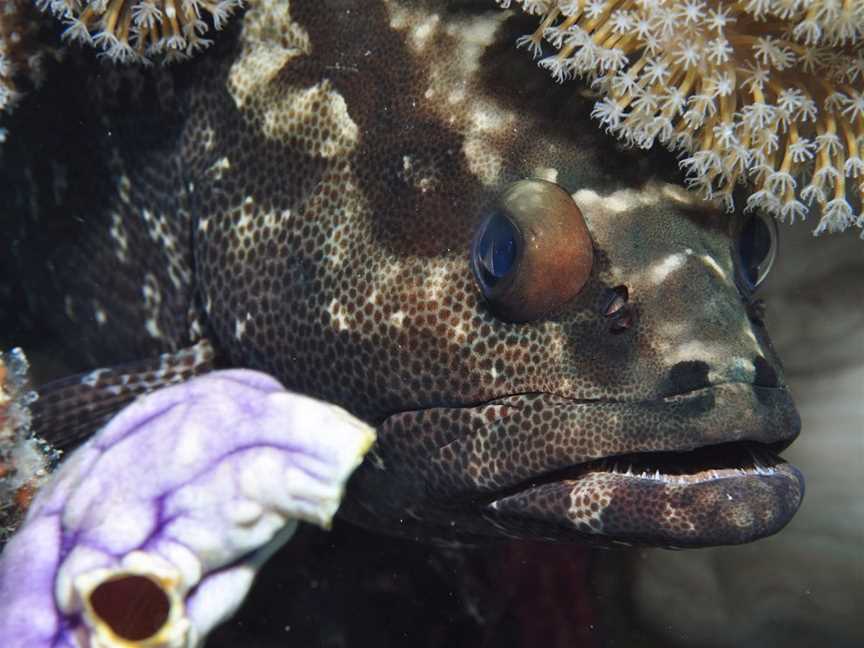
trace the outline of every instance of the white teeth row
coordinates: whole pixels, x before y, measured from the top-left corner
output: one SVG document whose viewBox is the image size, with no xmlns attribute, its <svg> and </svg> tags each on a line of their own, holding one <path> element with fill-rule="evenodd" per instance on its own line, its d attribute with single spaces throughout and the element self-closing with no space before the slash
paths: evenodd
<svg viewBox="0 0 864 648">
<path fill-rule="evenodd" d="M 737 467 L 707 470 L 692 474 L 663 474 L 659 470 L 649 471 L 634 469 L 633 465 L 629 464 L 625 467 L 617 463 L 610 463 L 603 460 L 598 467 L 603 471 L 623 476 L 658 481 L 671 484 L 685 484 L 716 479 L 757 474 L 763 476 L 769 476 L 777 473 L 776 466 L 767 465 L 750 450 L 753 465 L 741 468 Z"/>
<path fill-rule="evenodd" d="M 771 475 L 776 473 L 776 470 L 774 466 L 764 464 L 757 455 L 751 448 L 749 452 L 754 465 L 755 473 L 762 475 Z"/>
</svg>

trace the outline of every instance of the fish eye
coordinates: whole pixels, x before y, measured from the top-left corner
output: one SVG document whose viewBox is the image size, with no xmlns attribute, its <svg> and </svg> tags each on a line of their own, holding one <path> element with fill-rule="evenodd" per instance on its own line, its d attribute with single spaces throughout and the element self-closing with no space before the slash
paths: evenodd
<svg viewBox="0 0 864 648">
<path fill-rule="evenodd" d="M 501 211 L 495 211 L 480 225 L 472 255 L 477 279 L 486 294 L 489 291 L 516 269 L 517 263 L 522 245 L 521 235 L 516 226 Z"/>
<path fill-rule="evenodd" d="M 513 322 L 528 322 L 553 313 L 577 295 L 588 280 L 593 262 L 593 245 L 582 212 L 568 193 L 556 183 L 530 178 L 513 183 L 501 195 L 487 217 L 480 224 L 475 234 L 471 249 L 471 266 L 478 285 L 491 311 L 502 320 Z"/>
<path fill-rule="evenodd" d="M 740 276 L 747 291 L 752 292 L 763 283 L 772 266 L 777 255 L 779 236 L 777 224 L 774 218 L 763 214 L 753 214 L 744 224 L 739 233 L 735 244 Z"/>
</svg>

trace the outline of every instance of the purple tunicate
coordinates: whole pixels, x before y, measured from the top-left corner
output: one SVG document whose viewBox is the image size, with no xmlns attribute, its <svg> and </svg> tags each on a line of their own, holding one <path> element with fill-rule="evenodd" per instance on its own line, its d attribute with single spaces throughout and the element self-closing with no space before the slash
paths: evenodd
<svg viewBox="0 0 864 648">
<path fill-rule="evenodd" d="M 292 534 L 298 519 L 327 527 L 340 502 L 344 484 L 374 440 L 373 430 L 333 405 L 288 392 L 270 376 L 247 370 L 215 372 L 141 397 L 126 408 L 88 442 L 69 456 L 37 495 L 25 521 L 0 556 L 0 643 L 8 648 L 35 648 L 84 645 L 112 646 L 146 637 L 151 646 L 197 646 L 214 626 L 231 615 L 243 599 L 260 564 Z M 122 624 L 122 603 L 132 593 L 142 609 L 132 626 Z"/>
</svg>

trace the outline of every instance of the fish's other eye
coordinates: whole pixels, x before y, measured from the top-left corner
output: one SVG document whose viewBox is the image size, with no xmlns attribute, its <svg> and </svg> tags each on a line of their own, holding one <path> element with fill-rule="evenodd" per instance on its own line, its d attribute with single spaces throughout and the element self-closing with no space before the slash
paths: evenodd
<svg viewBox="0 0 864 648">
<path fill-rule="evenodd" d="M 477 283 L 492 312 L 501 319 L 512 322 L 527 322 L 553 313 L 576 296 L 587 282 L 593 263 L 593 245 L 582 213 L 569 194 L 557 184 L 539 179 L 529 179 L 513 183 L 502 193 L 490 214 L 481 223 L 474 237 L 471 250 L 471 264 Z"/>
<path fill-rule="evenodd" d="M 777 255 L 779 234 L 776 221 L 773 217 L 761 214 L 755 214 L 746 221 L 740 231 L 736 240 L 735 247 L 739 271 L 744 287 L 748 292 L 752 292 L 762 284 L 771 268 Z"/>
</svg>

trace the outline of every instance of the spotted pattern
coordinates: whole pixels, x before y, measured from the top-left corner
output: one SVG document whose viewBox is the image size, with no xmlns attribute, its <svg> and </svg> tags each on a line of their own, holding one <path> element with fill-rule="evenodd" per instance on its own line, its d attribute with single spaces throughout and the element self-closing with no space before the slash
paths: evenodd
<svg viewBox="0 0 864 648">
<path fill-rule="evenodd" d="M 40 388 L 40 395 L 31 406 L 33 429 L 41 432 L 40 437 L 61 450 L 78 445 L 86 436 L 102 426 L 119 410 L 138 396 L 160 388 L 184 382 L 192 377 L 214 370 L 214 352 L 208 340 L 203 340 L 176 353 L 166 353 L 156 358 L 95 370 L 55 381 Z"/>
<path fill-rule="evenodd" d="M 452 529 L 464 533 L 565 537 L 571 530 L 668 545 L 712 511 L 701 497 L 676 500 L 674 515 L 661 505 L 672 495 L 644 495 L 655 504 L 640 510 L 641 490 L 589 479 L 572 488 L 510 493 L 527 479 L 613 453 L 687 449 L 739 439 L 786 444 L 798 433 L 798 419 L 761 321 L 753 321 L 735 279 L 734 239 L 743 219 L 696 200 L 675 183 L 674 162 L 659 153 L 625 151 L 589 121 L 591 98 L 572 87 L 555 87 L 512 47 L 522 19 L 477 3 L 395 0 L 334 3 L 262 0 L 249 8 L 229 52 L 195 64 L 178 91 L 182 119 L 172 148 L 145 160 L 128 182 L 132 212 L 110 219 L 111 240 L 96 239 L 122 268 L 134 264 L 137 292 L 120 295 L 143 309 L 142 334 L 166 347 L 209 335 L 223 362 L 271 372 L 291 388 L 338 403 L 380 428 L 379 443 L 354 479 L 343 514 L 375 528 L 425 537 Z M 595 250 L 593 271 L 581 293 L 543 319 L 519 324 L 502 322 L 486 307 L 470 270 L 468 249 L 476 227 L 509 183 L 527 177 L 550 178 L 571 193 L 589 227 Z M 777 501 L 800 501 L 798 477 L 776 478 L 767 486 Z M 174 190 L 170 197 L 135 193 L 142 177 L 154 174 Z M 778 529 L 777 524 L 716 535 L 717 542 L 748 540 Z M 97 327 L 111 327 L 113 304 L 85 302 Z M 615 318 L 607 315 L 611 292 L 626 286 L 627 304 Z M 149 262 L 136 256 L 157 241 L 160 255 Z M 69 315 L 76 318 L 82 303 L 70 289 Z M 103 204 L 126 205 L 116 191 Z M 708 528 L 692 544 L 713 542 Z M 501 495 L 498 511 L 488 504 Z"/>
</svg>

